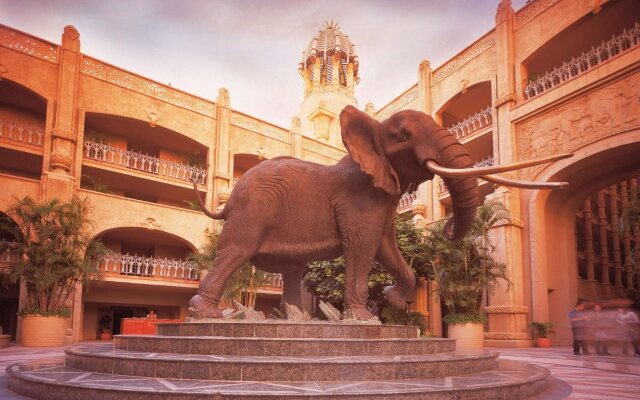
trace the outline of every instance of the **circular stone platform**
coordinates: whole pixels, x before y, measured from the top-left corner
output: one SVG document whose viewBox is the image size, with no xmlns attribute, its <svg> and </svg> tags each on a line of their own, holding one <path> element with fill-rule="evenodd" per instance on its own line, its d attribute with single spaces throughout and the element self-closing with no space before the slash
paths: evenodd
<svg viewBox="0 0 640 400">
<path fill-rule="evenodd" d="M 546 390 L 548 373 L 546 369 L 528 364 L 511 361 L 498 361 L 496 352 L 455 353 L 455 342 L 449 339 L 418 339 L 416 327 L 313 322 L 309 323 L 218 321 L 201 323 L 163 324 L 158 326 L 159 336 L 123 335 L 114 337 L 114 344 L 80 345 L 67 349 L 66 357 L 31 361 L 13 365 L 7 368 L 9 388 L 17 393 L 39 399 L 181 399 L 355 399 L 524 399 Z"/>
</svg>

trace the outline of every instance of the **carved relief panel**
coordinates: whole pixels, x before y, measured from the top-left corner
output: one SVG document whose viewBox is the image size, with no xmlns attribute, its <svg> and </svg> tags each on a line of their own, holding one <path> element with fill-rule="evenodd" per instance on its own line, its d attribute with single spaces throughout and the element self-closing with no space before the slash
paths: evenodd
<svg viewBox="0 0 640 400">
<path fill-rule="evenodd" d="M 640 126 L 640 73 L 636 73 L 562 105 L 550 111 L 516 125 L 516 130 L 519 160 L 524 160 L 572 151 L 603 138 L 635 128 Z M 520 171 L 520 177 L 529 179 L 536 175 L 544 166 L 537 166 Z"/>
</svg>

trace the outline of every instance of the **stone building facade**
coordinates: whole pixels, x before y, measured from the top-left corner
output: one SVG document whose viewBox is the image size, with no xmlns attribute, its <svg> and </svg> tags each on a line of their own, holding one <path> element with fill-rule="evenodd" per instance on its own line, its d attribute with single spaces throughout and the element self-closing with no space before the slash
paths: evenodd
<svg viewBox="0 0 640 400">
<path fill-rule="evenodd" d="M 285 154 L 321 163 L 333 163 L 345 154 L 335 119 L 344 105 L 357 105 L 354 89 L 358 81 L 358 61 L 354 45 L 334 24 L 326 24 L 304 50 L 299 70 L 304 83 L 304 101 L 288 130 L 232 109 L 228 91 L 220 89 L 215 102 L 194 96 L 80 53 L 79 33 L 72 27 L 65 27 L 60 46 L 5 26 L 0 26 L 0 188 L 0 211 L 8 209 L 14 195 L 45 199 L 78 195 L 92 201 L 96 236 L 121 255 L 103 262 L 107 277 L 101 287 L 79 288 L 73 301 L 72 340 L 94 339 L 99 314 L 130 315 L 152 306 L 167 317 L 185 317 L 185 304 L 197 286 L 199 277 L 183 259 L 188 252 L 203 246 L 208 234 L 218 229 L 217 223 L 189 207 L 192 196 L 189 179 L 196 176 L 208 207 L 215 208 L 224 202 L 238 177 L 262 160 Z M 634 0 L 532 0 L 515 12 L 508 0 L 497 5 L 495 27 L 436 69 L 426 59 L 417 68 L 417 82 L 379 110 L 369 103 L 364 111 L 382 121 L 400 109 L 416 109 L 430 114 L 458 137 L 478 165 L 506 163 L 564 152 L 576 154 L 571 158 L 518 172 L 516 178 L 570 182 L 570 188 L 558 191 L 520 190 L 482 183 L 479 190 L 486 198 L 502 201 L 511 211 L 512 221 L 495 229 L 496 256 L 508 265 L 513 286 L 500 288 L 488 299 L 487 345 L 530 346 L 530 321 L 553 321 L 557 332 L 556 343 L 569 343 L 570 331 L 566 315 L 578 298 L 601 302 L 627 296 L 631 289 L 640 289 L 628 253 L 640 243 L 639 227 L 626 227 L 619 235 L 616 226 L 640 178 L 640 5 Z M 439 178 L 402 197 L 398 211 L 413 213 L 416 223 L 425 226 L 449 216 L 452 201 Z M 441 308 L 434 283 L 422 280 L 413 307 L 428 316 L 430 332 L 442 335 Z M 19 287 L 0 295 L 3 311 L 19 307 Z M 277 301 L 279 290 L 276 276 L 272 285 L 263 289 L 264 305 Z M 9 262 L 11 255 L 4 251 L 2 262 Z"/>
</svg>

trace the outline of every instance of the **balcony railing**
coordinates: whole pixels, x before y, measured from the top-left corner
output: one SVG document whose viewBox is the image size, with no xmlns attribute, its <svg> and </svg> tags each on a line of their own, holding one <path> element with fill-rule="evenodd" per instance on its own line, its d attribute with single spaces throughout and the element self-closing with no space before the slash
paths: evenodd
<svg viewBox="0 0 640 400">
<path fill-rule="evenodd" d="M 283 286 L 283 279 L 282 274 L 272 273 L 266 273 L 265 280 L 262 286 L 263 287 L 273 287 L 282 288 Z"/>
<path fill-rule="evenodd" d="M 524 95 L 526 99 L 530 99 L 588 71 L 605 61 L 613 57 L 631 50 L 640 44 L 640 25 L 637 21 L 632 29 L 624 31 L 617 36 L 613 36 L 610 40 L 606 41 L 575 58 L 572 58 L 569 62 L 565 62 L 560 66 L 534 80 L 530 81 L 524 88 Z"/>
<path fill-rule="evenodd" d="M 43 125 L 40 125 L 32 121 L 20 120 L 11 120 L 0 118 L 0 138 L 39 147 L 43 147 L 45 130 Z"/>
<path fill-rule="evenodd" d="M 403 195 L 400 200 L 397 209 L 399 211 L 404 211 L 409 208 L 412 204 L 417 198 L 417 194 L 414 190 L 414 192 L 408 193 L 403 194 Z"/>
<path fill-rule="evenodd" d="M 489 106 L 479 112 L 448 128 L 448 131 L 454 135 L 458 140 L 480 130 L 492 124 L 492 108 Z"/>
<path fill-rule="evenodd" d="M 491 156 L 478 162 L 474 163 L 473 167 L 475 168 L 482 167 L 493 166 L 495 161 L 493 156 Z M 448 193 L 448 189 L 443 179 L 439 179 L 439 191 L 440 195 L 442 195 Z"/>
<path fill-rule="evenodd" d="M 84 144 L 86 158 L 120 166 L 131 169 L 157 175 L 173 178 L 190 182 L 194 179 L 199 183 L 205 184 L 206 170 L 184 163 L 171 161 L 129 150 L 121 149 L 108 144 L 87 140 Z"/>
<path fill-rule="evenodd" d="M 98 263 L 98 267 L 100 271 L 108 273 L 117 273 L 122 275 L 170 279 L 183 279 L 196 281 L 200 279 L 200 270 L 195 262 L 191 262 L 182 260 L 154 258 L 127 254 L 109 254 L 100 257 Z"/>
<path fill-rule="evenodd" d="M 20 253 L 18 252 L 18 248 L 19 244 L 14 241 L 8 241 L 0 238 L 0 263 L 10 263 L 18 261 L 20 257 Z"/>
</svg>

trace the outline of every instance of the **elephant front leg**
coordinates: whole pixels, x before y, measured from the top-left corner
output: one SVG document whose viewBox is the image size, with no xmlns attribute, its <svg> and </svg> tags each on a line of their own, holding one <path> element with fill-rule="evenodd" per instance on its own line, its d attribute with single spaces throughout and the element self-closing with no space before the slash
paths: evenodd
<svg viewBox="0 0 640 400">
<path fill-rule="evenodd" d="M 368 320 L 373 318 L 373 315 L 366 309 L 365 305 L 368 298 L 368 278 L 373 262 L 373 253 L 358 248 L 353 250 L 345 250 L 345 268 L 344 301 L 344 306 L 343 319 L 349 319 Z"/>
<path fill-rule="evenodd" d="M 389 304 L 396 309 L 405 310 L 407 306 L 407 298 L 414 289 L 416 282 L 415 274 L 404 259 L 397 245 L 395 238 L 395 231 L 393 230 L 384 235 L 376 256 L 376 260 L 385 270 L 391 274 L 395 281 L 395 285 L 386 287 L 384 290 L 385 297 Z"/>
<path fill-rule="evenodd" d="M 222 312 L 218 309 L 218 305 L 223 293 L 227 280 L 236 269 L 245 262 L 249 260 L 251 253 L 245 249 L 235 245 L 231 245 L 223 248 L 219 247 L 211 270 L 200 283 L 198 294 L 192 297 L 189 303 L 189 308 L 196 316 L 196 318 L 222 318 Z"/>
</svg>

